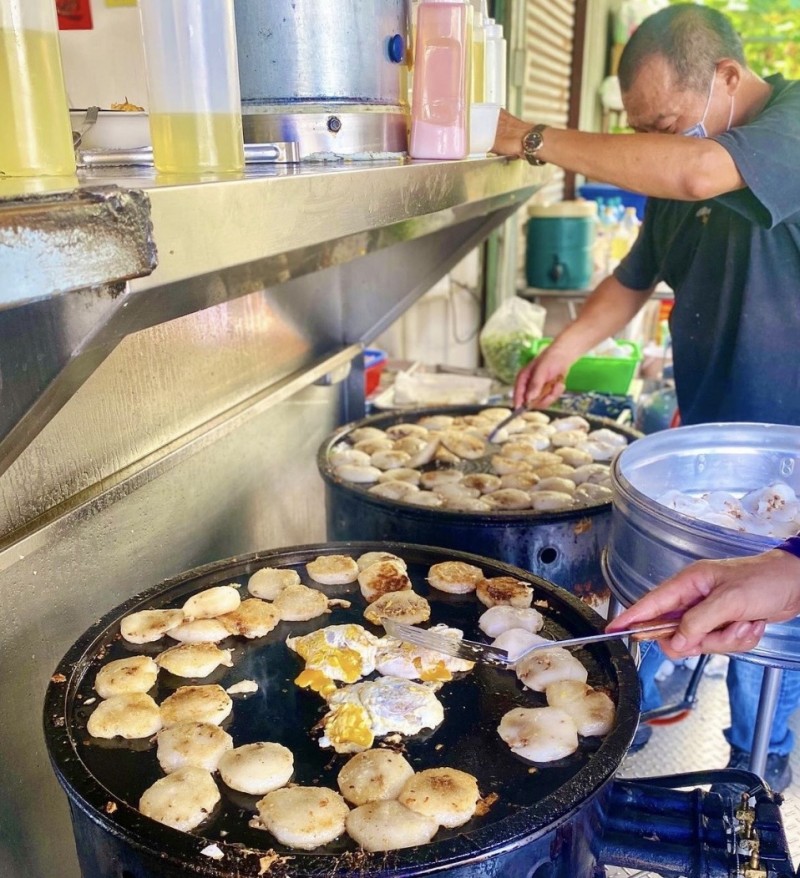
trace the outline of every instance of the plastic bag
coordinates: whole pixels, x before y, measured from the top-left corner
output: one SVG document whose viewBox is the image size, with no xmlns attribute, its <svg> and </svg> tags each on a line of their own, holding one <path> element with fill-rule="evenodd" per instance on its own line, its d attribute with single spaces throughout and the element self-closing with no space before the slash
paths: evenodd
<svg viewBox="0 0 800 878">
<path fill-rule="evenodd" d="M 481 331 L 479 338 L 480 348 L 487 367 L 491 374 L 504 384 L 513 384 L 518 371 L 530 357 L 529 348 L 532 342 L 542 337 L 546 311 L 543 307 L 514 296 L 503 303 L 491 316 Z"/>
</svg>

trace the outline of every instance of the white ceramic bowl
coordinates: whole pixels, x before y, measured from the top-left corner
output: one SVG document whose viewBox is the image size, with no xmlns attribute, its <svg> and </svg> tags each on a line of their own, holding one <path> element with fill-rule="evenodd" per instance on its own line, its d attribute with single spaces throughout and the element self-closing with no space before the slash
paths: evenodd
<svg viewBox="0 0 800 878">
<path fill-rule="evenodd" d="M 112 110 L 100 110 L 96 123 L 84 133 L 81 143 L 81 148 L 94 149 L 100 148 L 121 149 L 133 149 L 152 145 L 147 112 L 131 112 Z M 73 131 L 81 131 L 86 114 L 86 110 L 70 110 L 71 124 Z"/>
</svg>

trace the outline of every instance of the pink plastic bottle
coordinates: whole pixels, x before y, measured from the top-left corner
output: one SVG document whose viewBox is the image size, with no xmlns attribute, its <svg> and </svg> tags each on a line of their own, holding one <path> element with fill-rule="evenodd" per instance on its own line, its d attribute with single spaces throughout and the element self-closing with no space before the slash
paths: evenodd
<svg viewBox="0 0 800 878">
<path fill-rule="evenodd" d="M 458 0 L 422 0 L 418 8 L 415 48 L 410 141 L 409 152 L 412 158 L 429 159 L 460 159 L 468 155 L 469 53 L 471 10 L 469 3 Z"/>
</svg>

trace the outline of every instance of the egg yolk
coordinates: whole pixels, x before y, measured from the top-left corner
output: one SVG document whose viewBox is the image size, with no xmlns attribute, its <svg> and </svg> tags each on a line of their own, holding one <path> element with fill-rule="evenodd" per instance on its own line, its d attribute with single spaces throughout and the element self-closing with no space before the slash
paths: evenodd
<svg viewBox="0 0 800 878">
<path fill-rule="evenodd" d="M 370 725 L 369 716 L 363 706 L 355 704 L 343 704 L 333 710 L 325 724 L 325 731 L 328 738 L 333 744 L 353 743 L 365 749 L 370 748 L 374 741 L 374 736 Z"/>
<path fill-rule="evenodd" d="M 298 653 L 306 662 L 309 667 L 318 669 L 329 668 L 340 670 L 344 682 L 353 683 L 360 679 L 363 673 L 363 663 L 361 655 L 355 650 L 345 646 L 332 646 L 326 640 L 324 630 L 320 630 L 305 638 L 297 644 L 296 649 Z"/>
<path fill-rule="evenodd" d="M 308 688 L 326 698 L 336 691 L 336 686 L 333 680 L 320 671 L 315 669 L 307 669 L 302 671 L 294 681 L 296 685 L 302 688 Z"/>
<path fill-rule="evenodd" d="M 427 682 L 444 682 L 452 680 L 453 676 L 450 670 L 448 669 L 443 661 L 439 661 L 432 667 L 422 670 L 422 663 L 417 657 L 412 661 L 420 672 L 420 680 Z"/>
</svg>

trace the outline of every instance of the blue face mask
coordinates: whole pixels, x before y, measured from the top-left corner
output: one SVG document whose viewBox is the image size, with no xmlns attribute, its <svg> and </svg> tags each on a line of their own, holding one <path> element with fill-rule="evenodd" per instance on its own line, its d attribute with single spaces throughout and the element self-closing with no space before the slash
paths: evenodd
<svg viewBox="0 0 800 878">
<path fill-rule="evenodd" d="M 716 79 L 715 73 L 712 78 L 704 111 L 701 120 L 697 123 L 680 133 L 684 136 L 699 138 L 705 138 L 709 136 L 704 124 L 708 113 Z M 728 121 L 726 131 L 730 129 L 733 115 L 734 105 L 734 100 L 731 94 L 731 102 Z"/>
</svg>

